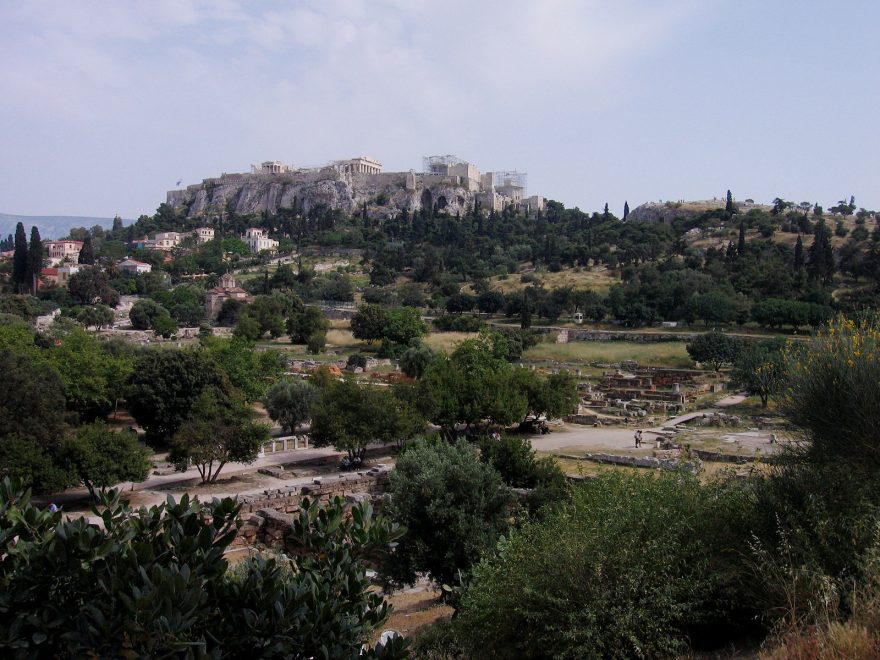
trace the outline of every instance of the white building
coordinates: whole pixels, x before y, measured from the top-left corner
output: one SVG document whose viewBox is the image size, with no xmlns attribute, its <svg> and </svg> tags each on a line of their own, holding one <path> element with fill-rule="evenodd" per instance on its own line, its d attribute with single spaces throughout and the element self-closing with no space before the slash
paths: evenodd
<svg viewBox="0 0 880 660">
<path fill-rule="evenodd" d="M 265 230 L 251 227 L 247 229 L 244 235 L 240 236 L 243 242 L 247 243 L 252 253 L 256 254 L 264 250 L 273 251 L 278 249 L 279 241 L 268 238 Z"/>
<path fill-rule="evenodd" d="M 196 238 L 198 243 L 201 244 L 209 242 L 213 240 L 215 232 L 213 228 L 205 227 L 199 227 L 193 231 L 193 234 Z"/>
<path fill-rule="evenodd" d="M 126 259 L 118 264 L 118 268 L 127 274 L 134 275 L 151 272 L 152 267 L 150 264 L 132 259 Z"/>
</svg>

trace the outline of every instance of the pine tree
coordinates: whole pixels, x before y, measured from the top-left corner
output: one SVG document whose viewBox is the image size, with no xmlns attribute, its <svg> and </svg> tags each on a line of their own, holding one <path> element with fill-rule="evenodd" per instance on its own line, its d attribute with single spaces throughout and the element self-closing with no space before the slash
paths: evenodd
<svg viewBox="0 0 880 660">
<path fill-rule="evenodd" d="M 80 251 L 78 259 L 78 264 L 93 265 L 95 262 L 94 253 L 90 234 L 89 236 L 88 234 L 83 241 L 83 245 Z"/>
<path fill-rule="evenodd" d="M 725 210 L 729 213 L 734 213 L 734 205 L 731 191 L 728 188 L 727 192 Z"/>
<path fill-rule="evenodd" d="M 625 201 L 625 203 L 623 211 L 623 220 L 626 221 L 628 217 L 630 210 L 628 205 L 628 201 Z"/>
<path fill-rule="evenodd" d="M 746 247 L 744 222 L 745 221 L 741 220 L 739 230 L 739 237 L 737 247 L 737 256 L 742 257 L 745 253 Z"/>
<path fill-rule="evenodd" d="M 38 228 L 34 225 L 31 232 L 30 243 L 28 247 L 28 255 L 26 273 L 26 282 L 35 296 L 38 288 L 38 281 L 43 265 L 43 247 Z"/>
<path fill-rule="evenodd" d="M 794 267 L 797 272 L 799 272 L 803 269 L 804 265 L 804 260 L 803 247 L 802 236 L 799 232 L 797 240 L 794 251 Z"/>
<path fill-rule="evenodd" d="M 16 292 L 21 293 L 28 281 L 27 277 L 28 265 L 28 245 L 23 223 L 19 222 L 16 226 L 14 244 L 14 249 L 12 279 Z"/>
</svg>

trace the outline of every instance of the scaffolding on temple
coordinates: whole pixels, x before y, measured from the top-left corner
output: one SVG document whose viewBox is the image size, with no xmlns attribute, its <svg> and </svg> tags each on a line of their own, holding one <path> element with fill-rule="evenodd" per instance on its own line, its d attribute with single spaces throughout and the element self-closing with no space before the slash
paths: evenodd
<svg viewBox="0 0 880 660">
<path fill-rule="evenodd" d="M 445 155 L 427 156 L 423 157 L 423 172 L 427 174 L 439 174 L 444 175 L 448 173 L 450 167 L 457 165 L 465 165 L 469 163 L 453 155 Z"/>
<path fill-rule="evenodd" d="M 522 189 L 522 195 L 526 197 L 528 173 L 516 171 L 495 171 L 493 174 L 493 186 L 497 189 L 501 188 L 516 187 Z"/>
</svg>

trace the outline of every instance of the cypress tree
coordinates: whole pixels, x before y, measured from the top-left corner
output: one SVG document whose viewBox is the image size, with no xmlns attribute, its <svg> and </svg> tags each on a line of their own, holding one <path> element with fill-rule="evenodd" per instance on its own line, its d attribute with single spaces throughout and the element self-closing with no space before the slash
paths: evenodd
<svg viewBox="0 0 880 660">
<path fill-rule="evenodd" d="M 630 211 L 628 204 L 628 201 L 625 201 L 625 203 L 623 211 L 623 220 L 626 221 Z"/>
<path fill-rule="evenodd" d="M 16 226 L 14 242 L 14 249 L 12 279 L 16 292 L 21 293 L 27 281 L 28 259 L 28 245 L 23 223 L 19 222 Z"/>
<path fill-rule="evenodd" d="M 808 273 L 811 277 L 827 282 L 831 280 L 834 271 L 833 252 L 830 242 L 830 236 L 823 219 L 817 223 L 814 235 L 814 240 L 809 250 L 809 260 L 807 266 Z"/>
<path fill-rule="evenodd" d="M 606 220 L 608 219 L 610 214 L 609 207 L 608 203 L 605 203 L 603 213 L 603 219 Z"/>
<path fill-rule="evenodd" d="M 531 310 L 528 292 L 526 288 L 523 291 L 521 309 L 521 329 L 528 329 L 531 325 Z"/>
<path fill-rule="evenodd" d="M 31 232 L 30 243 L 28 248 L 27 271 L 27 284 L 35 296 L 37 292 L 38 280 L 43 264 L 43 247 L 38 228 L 34 225 Z"/>
<path fill-rule="evenodd" d="M 92 243 L 90 235 L 87 235 L 84 240 L 82 248 L 79 254 L 78 260 L 78 264 L 93 265 L 95 261 Z"/>
<path fill-rule="evenodd" d="M 804 260 L 803 247 L 802 236 L 799 232 L 797 240 L 794 251 L 794 266 L 795 270 L 799 272 L 803 269 L 804 265 Z"/>
<path fill-rule="evenodd" d="M 744 255 L 746 247 L 744 221 L 741 220 L 739 230 L 739 236 L 737 248 L 737 255 L 741 257 Z"/>
<path fill-rule="evenodd" d="M 734 207 L 732 195 L 730 190 L 728 188 L 726 196 L 726 201 L 725 210 L 729 213 L 734 213 Z"/>
</svg>

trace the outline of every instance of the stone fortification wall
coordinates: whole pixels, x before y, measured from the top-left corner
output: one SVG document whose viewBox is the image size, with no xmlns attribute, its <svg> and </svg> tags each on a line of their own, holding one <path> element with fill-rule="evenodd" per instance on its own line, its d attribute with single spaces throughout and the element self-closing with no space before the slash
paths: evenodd
<svg viewBox="0 0 880 660">
<path fill-rule="evenodd" d="M 368 472 L 342 476 L 303 486 L 295 486 L 267 491 L 262 496 L 245 496 L 241 498 L 241 516 L 245 521 L 230 549 L 253 545 L 262 545 L 277 549 L 285 549 L 285 540 L 291 528 L 293 517 L 301 511 L 301 501 L 305 498 L 326 504 L 336 497 L 341 497 L 352 503 L 368 500 L 381 507 L 382 498 L 389 489 L 390 471 L 386 466 L 377 466 Z"/>
</svg>

